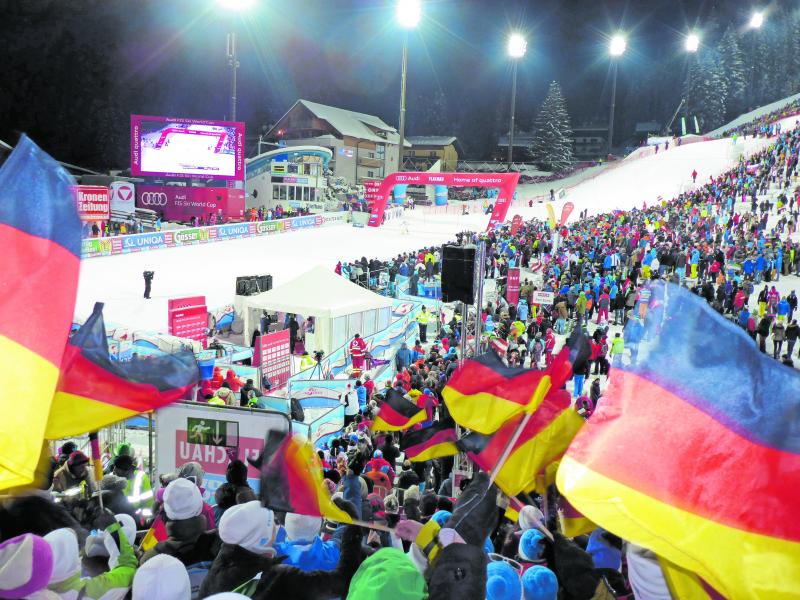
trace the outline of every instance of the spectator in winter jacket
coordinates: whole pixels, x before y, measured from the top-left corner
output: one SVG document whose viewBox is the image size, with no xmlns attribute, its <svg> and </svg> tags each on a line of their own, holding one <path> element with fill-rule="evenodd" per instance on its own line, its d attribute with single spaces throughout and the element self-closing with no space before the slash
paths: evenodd
<svg viewBox="0 0 800 600">
<path fill-rule="evenodd" d="M 164 507 L 167 519 L 165 524 L 168 536 L 167 540 L 158 543 L 143 555 L 141 565 L 159 554 L 167 554 L 175 557 L 185 565 L 190 565 L 203 561 L 213 560 L 219 548 L 219 540 L 216 531 L 206 533 L 206 518 L 202 515 L 203 501 L 198 487 L 186 479 L 178 478 L 168 485 L 164 493 Z"/>
<path fill-rule="evenodd" d="M 787 354 L 791 356 L 795 345 L 800 334 L 800 327 L 798 325 L 796 320 L 792 320 L 786 330 Z"/>
<path fill-rule="evenodd" d="M 64 528 L 55 530 L 46 535 L 44 539 L 49 543 L 53 553 L 53 571 L 47 588 L 65 600 L 75 600 L 79 598 L 90 600 L 122 600 L 127 594 L 132 584 L 138 564 L 134 551 L 121 526 L 114 518 L 109 516 L 111 523 L 105 530 L 105 547 L 113 546 L 115 559 L 109 571 L 93 577 L 82 578 L 81 560 L 77 536 L 72 529 Z"/>
<path fill-rule="evenodd" d="M 397 352 L 395 356 L 395 365 L 398 372 L 401 372 L 407 368 L 412 362 L 412 355 L 411 350 L 408 349 L 407 344 L 403 341 L 400 348 Z"/>
<path fill-rule="evenodd" d="M 225 511 L 233 506 L 255 499 L 254 493 L 247 480 L 247 467 L 243 461 L 237 459 L 230 462 L 226 469 L 226 482 L 216 489 L 215 496 L 216 505 L 214 509 L 215 522 L 219 523 L 221 518 Z"/>
<path fill-rule="evenodd" d="M 324 543 L 320 537 L 320 532 L 322 525 L 322 519 L 318 517 L 287 513 L 285 519 L 284 529 L 286 534 L 285 540 L 274 546 L 278 555 L 287 557 L 282 563 L 307 572 L 318 570 L 333 571 L 339 562 L 340 554 L 339 541 L 330 540 Z"/>
<path fill-rule="evenodd" d="M 786 338 L 786 328 L 782 321 L 778 320 L 772 325 L 773 345 L 773 358 L 777 359 L 781 351 L 784 342 Z"/>
</svg>

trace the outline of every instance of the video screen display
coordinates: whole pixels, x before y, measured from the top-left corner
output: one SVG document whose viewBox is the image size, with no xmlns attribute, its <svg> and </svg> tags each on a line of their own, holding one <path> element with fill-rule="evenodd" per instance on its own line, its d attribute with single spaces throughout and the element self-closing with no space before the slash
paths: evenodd
<svg viewBox="0 0 800 600">
<path fill-rule="evenodd" d="M 244 180 L 244 142 L 245 126 L 243 122 L 208 121 L 202 120 L 131 115 L 131 172 L 133 176 L 194 177 L 236 180 Z"/>
</svg>

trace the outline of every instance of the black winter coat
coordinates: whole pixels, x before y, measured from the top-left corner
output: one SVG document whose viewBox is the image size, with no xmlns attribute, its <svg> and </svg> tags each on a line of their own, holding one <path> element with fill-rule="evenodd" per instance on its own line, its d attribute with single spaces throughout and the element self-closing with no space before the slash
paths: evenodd
<svg viewBox="0 0 800 600">
<path fill-rule="evenodd" d="M 216 530 L 205 531 L 206 519 L 202 514 L 185 520 L 167 521 L 165 525 L 169 537 L 145 553 L 140 564 L 144 564 L 149 559 L 159 554 L 165 554 L 173 556 L 187 566 L 201 562 L 214 560 L 220 548 L 220 540 Z"/>
<path fill-rule="evenodd" d="M 272 557 L 256 554 L 236 545 L 223 543 L 220 550 L 200 588 L 199 597 L 203 598 L 219 593 L 232 591 L 253 578 L 256 574 L 270 568 L 274 561 Z"/>
</svg>

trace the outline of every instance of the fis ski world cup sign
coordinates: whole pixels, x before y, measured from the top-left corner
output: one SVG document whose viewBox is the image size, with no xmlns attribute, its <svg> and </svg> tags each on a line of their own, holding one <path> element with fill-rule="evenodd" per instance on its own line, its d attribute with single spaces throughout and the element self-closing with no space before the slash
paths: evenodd
<svg viewBox="0 0 800 600">
<path fill-rule="evenodd" d="M 100 221 L 107 221 L 110 217 L 110 199 L 109 188 L 102 186 L 78 185 L 73 187 L 75 198 L 76 207 L 81 221 L 87 221 L 91 222 Z"/>
<path fill-rule="evenodd" d="M 440 185 L 452 187 L 470 187 L 497 188 L 499 192 L 494 204 L 493 211 L 487 227 L 487 231 L 493 230 L 504 222 L 512 202 L 519 178 L 519 173 L 483 173 L 479 174 L 465 173 L 406 172 L 397 172 L 389 175 L 381 182 L 375 195 L 374 201 L 371 205 L 371 213 L 368 225 L 375 228 L 382 224 L 384 212 L 388 202 L 390 193 L 395 185 Z"/>
</svg>

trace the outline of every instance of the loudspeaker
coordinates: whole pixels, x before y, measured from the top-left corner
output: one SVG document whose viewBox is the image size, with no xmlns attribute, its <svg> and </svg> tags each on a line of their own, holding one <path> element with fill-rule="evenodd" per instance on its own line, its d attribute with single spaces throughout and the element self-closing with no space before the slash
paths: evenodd
<svg viewBox="0 0 800 600">
<path fill-rule="evenodd" d="M 272 275 L 255 275 L 253 276 L 245 276 L 237 277 L 236 282 L 236 295 L 241 296 L 249 296 L 258 294 L 272 289 Z"/>
<path fill-rule="evenodd" d="M 476 246 L 442 246 L 442 275 L 441 280 L 443 301 L 448 302 L 460 301 L 469 304 L 474 303 L 474 293 L 473 286 Z"/>
</svg>

